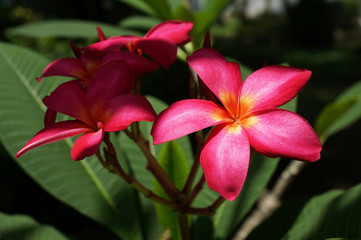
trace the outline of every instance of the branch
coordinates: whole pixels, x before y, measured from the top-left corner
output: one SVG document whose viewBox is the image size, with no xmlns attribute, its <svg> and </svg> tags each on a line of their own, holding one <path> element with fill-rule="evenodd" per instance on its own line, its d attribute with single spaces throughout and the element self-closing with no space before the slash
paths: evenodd
<svg viewBox="0 0 361 240">
<path fill-rule="evenodd" d="M 292 161 L 285 169 L 280 176 L 275 185 L 271 191 L 264 191 L 261 196 L 257 204 L 257 207 L 244 222 L 241 226 L 237 231 L 235 236 L 232 240 L 243 240 L 262 222 L 276 210 L 281 204 L 280 199 L 283 194 L 292 181 L 306 165 L 306 163 L 299 161 Z"/>
</svg>

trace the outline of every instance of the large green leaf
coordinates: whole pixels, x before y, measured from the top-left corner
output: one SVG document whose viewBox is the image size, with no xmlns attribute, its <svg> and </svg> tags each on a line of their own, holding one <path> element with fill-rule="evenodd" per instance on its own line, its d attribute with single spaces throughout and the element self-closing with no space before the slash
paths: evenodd
<svg viewBox="0 0 361 240">
<path fill-rule="evenodd" d="M 158 160 L 159 163 L 172 181 L 176 187 L 180 190 L 182 189 L 187 179 L 189 168 L 186 157 L 182 149 L 176 141 L 172 141 L 164 144 L 164 145 L 159 155 Z M 181 240 L 180 231 L 176 212 L 169 208 L 165 206 L 160 204 L 156 204 L 156 209 L 159 220 L 163 230 L 170 229 L 172 233 L 172 240 Z M 167 194 L 162 187 L 158 181 L 154 180 L 154 192 L 159 195 L 167 199 L 169 199 Z"/>
<path fill-rule="evenodd" d="M 325 142 L 328 137 L 346 128 L 361 118 L 361 82 L 358 82 L 353 85 L 344 91 L 334 102 L 327 105 L 322 111 L 317 118 L 315 126 L 316 130 L 320 136 L 322 142 Z"/>
<path fill-rule="evenodd" d="M 283 239 L 291 240 L 306 239 L 311 240 L 333 238 L 361 239 L 361 204 L 361 184 L 358 185 L 346 191 L 338 190 L 333 190 L 312 198 L 305 206 L 302 210 L 292 227 L 284 237 Z"/>
<path fill-rule="evenodd" d="M 135 239 L 139 236 L 138 221 L 133 211 L 135 202 L 133 198 L 133 190 L 122 180 L 106 171 L 94 157 L 83 161 L 75 162 L 70 158 L 70 150 L 72 143 L 68 140 L 43 146 L 30 151 L 16 161 L 36 182 L 57 199 L 69 205 L 83 214 L 106 226 L 119 236 L 128 239 Z M 43 127 L 43 117 L 45 109 L 41 99 L 56 87 L 59 81 L 55 79 L 46 79 L 39 83 L 35 81 L 49 61 L 43 57 L 29 50 L 6 43 L 0 43 L 0 139 L 4 146 L 11 156 L 15 156 L 16 152 L 39 130 Z"/>
<path fill-rule="evenodd" d="M 64 19 L 66 20 L 50 20 L 32 23 L 22 25 L 9 29 L 10 33 L 15 35 L 29 37 L 54 37 L 81 38 L 97 38 L 98 36 L 96 28 L 98 26 L 103 30 L 104 34 L 108 37 L 116 35 L 140 35 L 140 33 L 135 31 L 117 27 L 109 24 L 98 22 L 88 21 L 82 20 Z"/>
<path fill-rule="evenodd" d="M 9 215 L 4 213 L 0 213 L 0 239 L 13 240 L 19 239 L 34 240 L 67 240 L 68 238 L 54 228 L 55 227 L 40 224 L 30 217 L 25 215 Z"/>
</svg>

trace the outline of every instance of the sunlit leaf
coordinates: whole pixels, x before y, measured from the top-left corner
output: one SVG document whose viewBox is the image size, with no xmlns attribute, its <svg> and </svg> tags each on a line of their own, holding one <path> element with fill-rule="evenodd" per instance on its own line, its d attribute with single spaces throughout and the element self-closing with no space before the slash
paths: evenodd
<svg viewBox="0 0 361 240">
<path fill-rule="evenodd" d="M 133 197 L 134 190 L 123 181 L 103 168 L 96 158 L 92 157 L 75 163 L 70 157 L 71 141 L 66 140 L 39 147 L 30 151 L 20 158 L 15 160 L 27 174 L 31 176 L 38 184 L 54 197 L 85 215 L 102 224 L 111 230 L 120 237 L 127 239 L 136 239 L 140 236 L 138 217 L 134 211 L 136 202 Z M 42 103 L 42 98 L 50 93 L 60 82 L 56 79 L 46 79 L 39 83 L 35 80 L 50 61 L 39 55 L 24 48 L 4 43 L 0 43 L 0 139 L 10 156 L 15 156 L 17 151 L 43 127 L 43 120 L 45 107 Z"/>
<path fill-rule="evenodd" d="M 10 215 L 0 212 L 0 239 L 11 239 L 42 240 L 67 240 L 69 239 L 53 227 L 52 226 L 44 225 L 40 224 L 30 217 L 25 215 Z"/>
</svg>

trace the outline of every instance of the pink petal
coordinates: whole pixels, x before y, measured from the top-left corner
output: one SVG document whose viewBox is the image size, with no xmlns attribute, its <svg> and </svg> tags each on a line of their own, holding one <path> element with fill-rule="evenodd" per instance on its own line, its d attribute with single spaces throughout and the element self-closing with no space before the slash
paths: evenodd
<svg viewBox="0 0 361 240">
<path fill-rule="evenodd" d="M 296 96 L 310 78 L 311 72 L 305 69 L 282 66 L 266 66 L 251 74 L 244 82 L 241 92 L 241 97 L 252 98 L 253 110 L 264 108 L 272 108 L 280 106 L 289 101 Z"/>
<path fill-rule="evenodd" d="M 127 64 L 123 62 L 111 62 L 104 65 L 99 68 L 93 79 L 87 88 L 86 101 L 89 108 L 93 116 L 101 116 L 103 109 L 104 105 L 111 99 L 122 94 L 127 93 L 131 91 L 134 84 L 134 76 L 129 72 Z"/>
<path fill-rule="evenodd" d="M 64 121 L 56 123 L 46 127 L 40 131 L 17 153 L 16 157 L 19 157 L 28 151 L 34 148 L 47 144 L 51 143 L 70 137 L 83 133 L 88 132 L 93 130 L 89 126 L 79 121 L 75 120 L 71 120 L 69 121 Z"/>
<path fill-rule="evenodd" d="M 225 109 L 210 101 L 206 100 L 192 99 L 194 100 L 185 100 L 179 101 L 173 104 L 167 109 L 160 114 L 154 123 L 151 133 L 153 137 L 153 144 L 158 144 L 173 140 L 199 130 L 215 125 L 228 120 L 228 115 Z"/>
<path fill-rule="evenodd" d="M 84 52 L 81 56 L 81 60 L 86 68 L 91 78 L 93 78 L 93 77 L 97 71 L 100 65 L 100 62 L 104 55 L 106 55 L 106 52 L 95 51 L 89 49 L 85 51 Z M 86 81 L 84 84 L 84 85 L 88 85 L 89 84 L 92 79 L 90 81 Z"/>
<path fill-rule="evenodd" d="M 169 41 L 162 39 L 158 39 L 149 38 L 145 39 L 140 39 L 136 41 L 133 41 L 133 45 L 134 47 L 142 50 L 142 51 L 153 59 L 165 68 L 168 69 L 169 65 L 173 64 L 176 61 L 177 57 L 177 46 L 173 43 Z"/>
<path fill-rule="evenodd" d="M 117 97 L 108 102 L 106 106 L 104 111 L 103 116 L 104 127 L 105 131 L 117 131 L 126 129 L 132 123 L 138 121 L 155 121 L 156 115 L 151 105 L 145 97 L 137 94 L 125 94 Z"/>
<path fill-rule="evenodd" d="M 154 27 L 149 31 L 147 33 L 144 38 L 158 38 L 167 40 L 172 42 L 177 45 L 183 45 L 188 42 L 192 40 L 191 35 L 190 37 L 189 33 L 193 26 L 192 22 L 179 21 L 175 20 L 171 20 L 169 21 L 165 21 L 159 24 Z"/>
<path fill-rule="evenodd" d="M 46 127 L 55 123 L 56 122 L 57 112 L 51 109 L 47 108 L 47 109 L 44 116 L 44 126 Z"/>
<path fill-rule="evenodd" d="M 87 70 L 83 64 L 79 59 L 73 58 L 63 58 L 54 61 L 47 66 L 44 70 L 40 78 L 36 79 L 40 82 L 43 77 L 56 76 L 64 76 L 73 77 L 78 79 L 90 81 L 90 75 L 89 75 Z"/>
<path fill-rule="evenodd" d="M 81 160 L 96 153 L 98 151 L 99 147 L 102 142 L 104 135 L 104 133 L 103 124 L 99 122 L 98 125 L 98 130 L 95 132 L 89 132 L 84 134 L 78 138 L 74 144 L 72 149 L 71 152 L 71 156 L 73 160 Z"/>
<path fill-rule="evenodd" d="M 88 49 L 101 51 L 105 51 L 110 52 L 115 50 L 124 48 L 127 43 L 135 39 L 137 39 L 140 37 L 132 36 L 124 36 L 120 37 L 111 37 L 105 40 L 92 44 L 88 46 Z"/>
<path fill-rule="evenodd" d="M 238 123 L 223 123 L 214 128 L 208 137 L 205 145 L 201 153 L 200 160 L 201 165 L 204 172 L 205 178 L 209 188 L 221 194 L 226 200 L 233 201 L 238 195 L 241 190 L 247 174 L 249 164 L 250 152 L 250 148 L 246 132 L 242 128 Z"/>
<path fill-rule="evenodd" d="M 320 141 L 317 135 L 307 121 L 297 114 L 283 109 L 274 109 L 246 119 L 248 123 L 245 127 L 251 146 L 260 153 L 269 157 L 282 157 L 313 162 L 319 159 L 322 146 Z"/>
<path fill-rule="evenodd" d="M 228 62 L 221 54 L 214 50 L 209 48 L 208 48 L 198 50 L 188 57 L 187 60 L 189 64 L 213 93 L 219 98 L 224 105 L 232 114 L 236 114 L 237 112 L 238 95 L 242 84 L 240 69 L 238 64 L 233 62 Z"/>
<path fill-rule="evenodd" d="M 110 62 L 117 61 L 125 61 L 128 65 L 131 71 L 137 75 L 141 75 L 142 74 L 151 72 L 160 67 L 160 65 L 138 54 L 124 51 L 117 51 L 119 52 L 115 52 L 107 54 L 102 60 L 101 65 L 103 65 Z"/>
<path fill-rule="evenodd" d="M 85 101 L 85 90 L 76 80 L 72 81 L 66 82 L 60 85 L 47 97 L 43 99 L 44 104 L 53 111 L 62 113 L 84 122 L 90 125 L 97 124 L 93 120 L 89 111 Z"/>
<path fill-rule="evenodd" d="M 70 45 L 74 54 L 76 57 L 76 58 L 80 59 L 81 55 L 82 55 L 83 51 L 81 48 L 77 47 L 75 43 L 72 41 L 70 41 Z"/>
<path fill-rule="evenodd" d="M 99 26 L 96 27 L 99 39 L 99 41 L 103 41 L 107 39 L 106 38 L 103 32 Z"/>
</svg>

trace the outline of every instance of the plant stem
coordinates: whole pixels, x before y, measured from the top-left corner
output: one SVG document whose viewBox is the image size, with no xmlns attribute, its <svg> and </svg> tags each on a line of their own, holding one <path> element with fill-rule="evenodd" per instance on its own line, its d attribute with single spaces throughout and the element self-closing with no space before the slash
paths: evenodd
<svg viewBox="0 0 361 240">
<path fill-rule="evenodd" d="M 220 197 L 215 200 L 211 205 L 205 208 L 190 208 L 186 209 L 186 212 L 195 215 L 200 215 L 212 217 L 213 216 L 215 212 L 218 208 L 225 200 L 224 198 L 220 196 Z"/>
<path fill-rule="evenodd" d="M 238 230 L 233 240 L 242 240 L 246 239 L 249 234 L 265 219 L 273 213 L 280 205 L 280 198 L 292 181 L 306 165 L 306 163 L 298 161 L 292 161 L 285 169 L 280 176 L 276 182 L 272 190 L 263 192 L 257 204 L 258 206 L 250 215 L 244 222 Z"/>
<path fill-rule="evenodd" d="M 195 187 L 192 192 L 187 198 L 185 201 L 187 206 L 190 206 L 191 205 L 193 201 L 196 197 L 203 187 L 204 181 L 205 183 L 205 178 L 203 174 L 202 176 Z"/>
<path fill-rule="evenodd" d="M 139 147 L 147 159 L 148 163 L 147 167 L 146 167 L 154 176 L 161 185 L 171 199 L 174 204 L 178 203 L 180 198 L 180 195 L 182 195 L 175 186 L 174 184 L 159 164 L 158 162 L 151 152 L 149 148 L 148 142 L 146 141 L 140 132 L 136 138 L 132 137 L 135 142 Z M 129 137 L 129 132 L 127 134 Z"/>
<path fill-rule="evenodd" d="M 182 240 L 190 240 L 190 231 L 188 219 L 188 214 L 185 214 L 178 211 L 177 214 L 178 222 L 181 234 L 181 236 Z"/>
<path fill-rule="evenodd" d="M 111 172 L 121 177 L 122 178 L 129 184 L 140 192 L 147 198 L 151 199 L 157 202 L 167 206 L 173 209 L 177 209 L 177 205 L 155 194 L 139 182 L 132 176 L 128 174 L 124 171 L 120 165 L 116 155 L 115 149 L 109 138 L 109 134 L 106 134 L 104 138 L 104 142 L 106 143 L 107 147 L 106 155 L 107 155 L 108 160 L 105 160 L 101 155 L 99 151 L 96 154 L 96 155 L 104 167 L 108 169 Z"/>
<path fill-rule="evenodd" d="M 187 195 L 189 192 L 192 186 L 193 182 L 195 178 L 200 165 L 200 155 L 203 148 L 204 142 L 203 131 L 201 130 L 196 133 L 197 148 L 197 152 L 190 172 L 187 179 L 186 183 L 182 191 L 183 193 Z"/>
</svg>

